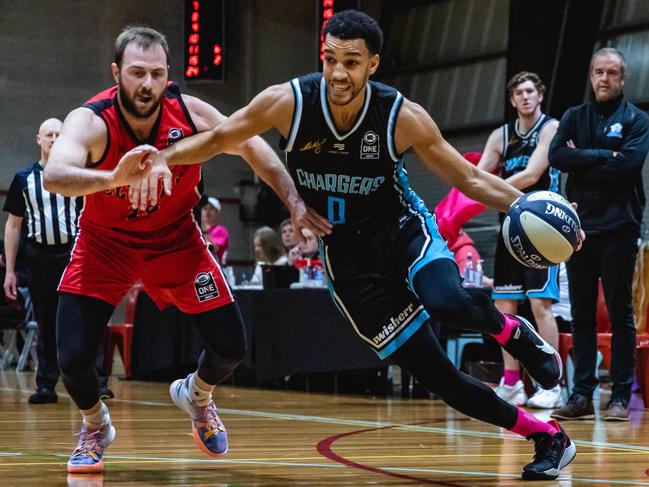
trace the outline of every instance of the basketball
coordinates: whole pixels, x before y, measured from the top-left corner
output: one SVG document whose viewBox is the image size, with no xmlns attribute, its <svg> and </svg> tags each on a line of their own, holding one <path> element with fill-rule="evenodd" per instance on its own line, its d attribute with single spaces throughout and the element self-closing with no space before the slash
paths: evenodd
<svg viewBox="0 0 649 487">
<path fill-rule="evenodd" d="M 578 245 L 580 236 L 580 223 L 578 215 L 572 206 L 565 198 L 558 194 L 550 191 L 534 191 L 518 198 L 511 206 L 507 213 L 502 226 L 502 233 L 506 247 L 515 259 L 524 265 L 531 268 L 542 269 L 561 263 L 570 257 Z"/>
</svg>

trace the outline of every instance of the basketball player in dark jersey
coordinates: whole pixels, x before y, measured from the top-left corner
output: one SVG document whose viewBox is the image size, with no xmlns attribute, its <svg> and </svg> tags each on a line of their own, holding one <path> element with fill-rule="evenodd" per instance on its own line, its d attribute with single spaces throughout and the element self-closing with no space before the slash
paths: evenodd
<svg viewBox="0 0 649 487">
<path fill-rule="evenodd" d="M 542 113 L 541 108 L 545 87 L 538 75 L 531 72 L 524 71 L 514 75 L 506 84 L 510 102 L 517 112 L 517 119 L 494 130 L 489 137 L 478 167 L 492 173 L 499 173 L 505 181 L 525 193 L 537 190 L 559 191 L 559 171 L 549 167 L 548 156 L 549 147 L 558 126 L 558 121 Z M 559 300 L 558 265 L 547 269 L 532 269 L 524 266 L 514 259 L 506 248 L 503 239 L 498 238 L 494 268 L 494 288 L 492 296 L 498 309 L 503 313 L 516 314 L 519 301 L 528 298 L 540 335 L 554 347 L 558 348 L 558 330 L 551 305 Z M 542 408 L 553 408 L 561 406 L 562 398 L 560 384 L 549 390 L 540 389 L 528 402 L 519 370 L 519 362 L 503 350 L 505 369 L 496 393 L 503 399 L 514 405 Z M 504 214 L 500 213 L 500 222 L 504 220 Z"/>
<path fill-rule="evenodd" d="M 332 232 L 317 231 L 332 298 L 359 336 L 382 358 L 389 358 L 416 377 L 420 383 L 456 409 L 468 415 L 520 434 L 535 442 L 536 456 L 523 470 L 523 478 L 557 478 L 559 471 L 575 456 L 575 447 L 557 422 L 546 423 L 500 399 L 489 387 L 452 367 L 429 325 L 429 317 L 458 328 L 471 327 L 492 334 L 500 344 L 525 364 L 531 375 L 551 389 L 558 383 L 561 373 L 556 351 L 541 339 L 525 320 L 500 313 L 486 295 L 461 287 L 459 272 L 430 212 L 409 186 L 402 154 L 411 147 L 430 170 L 471 197 L 503 211 L 521 194 L 516 188 L 465 161 L 444 139 L 428 114 L 393 88 L 368 80 L 378 67 L 383 34 L 375 20 L 362 13 L 350 10 L 334 14 L 325 27 L 325 53 L 323 73 L 308 75 L 265 89 L 245 107 L 208 132 L 190 137 L 153 156 L 153 167 L 183 165 L 207 158 L 257 134 L 276 128 L 281 133 L 291 174 L 304 201 L 335 224 Z"/>
<path fill-rule="evenodd" d="M 134 27 L 125 29 L 117 38 L 112 72 L 117 85 L 102 92 L 67 116 L 58 141 L 53 146 L 45 174 L 46 188 L 67 195 L 85 195 L 84 207 L 79 222 L 80 231 L 71 258 L 59 286 L 60 296 L 57 321 L 58 356 L 64 384 L 82 414 L 83 421 L 78 444 L 68 462 L 68 471 L 76 474 L 103 471 L 103 452 L 116 435 L 107 408 L 99 399 L 97 376 L 93 367 L 95 354 L 113 310 L 134 283 L 140 279 L 145 290 L 160 307 L 174 305 L 189 315 L 205 346 L 196 372 L 173 383 L 170 390 L 173 402 L 191 416 L 194 441 L 206 454 L 217 455 L 227 452 L 227 435 L 211 397 L 214 385 L 230 375 L 245 354 L 245 335 L 239 311 L 217 262 L 210 253 L 191 211 L 199 200 L 200 164 L 152 171 L 146 159 L 151 153 L 175 143 L 184 137 L 209 129 L 225 118 L 215 108 L 196 98 L 180 94 L 178 87 L 168 81 L 168 49 L 165 37 L 153 29 Z M 240 155 L 277 191 L 289 208 L 296 228 L 309 227 L 315 232 L 326 230 L 326 219 L 320 218 L 324 226 L 316 227 L 304 222 L 307 210 L 283 164 L 268 145 L 258 137 L 232 147 L 228 152 Z M 151 188 L 136 188 L 139 194 L 146 193 L 151 204 L 131 206 L 128 198 L 129 184 L 149 172 L 154 172 Z M 158 192 L 160 178 L 165 189 Z M 138 148 L 144 141 L 151 145 Z"/>
</svg>

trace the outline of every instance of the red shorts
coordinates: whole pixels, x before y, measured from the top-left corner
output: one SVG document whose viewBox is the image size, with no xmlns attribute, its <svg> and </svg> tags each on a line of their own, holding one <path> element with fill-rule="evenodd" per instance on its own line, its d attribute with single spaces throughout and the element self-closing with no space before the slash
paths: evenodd
<svg viewBox="0 0 649 487">
<path fill-rule="evenodd" d="M 86 224 L 81 227 L 68 265 L 57 290 L 97 298 L 117 306 L 135 281 L 141 280 L 145 291 L 161 309 L 173 304 L 187 314 L 195 314 L 211 310 L 232 303 L 234 299 L 219 265 L 210 252 L 194 220 L 189 216 L 181 221 L 160 230 L 133 234 L 113 229 Z"/>
</svg>

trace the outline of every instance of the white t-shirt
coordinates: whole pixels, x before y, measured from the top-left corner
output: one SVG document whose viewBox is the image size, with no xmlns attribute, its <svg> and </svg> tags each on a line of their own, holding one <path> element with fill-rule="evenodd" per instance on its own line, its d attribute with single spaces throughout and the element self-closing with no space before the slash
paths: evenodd
<svg viewBox="0 0 649 487">
<path fill-rule="evenodd" d="M 566 321 L 572 321 L 571 308 L 569 295 L 568 278 L 565 263 L 561 263 L 559 267 L 559 283 L 560 295 L 559 302 L 552 305 L 552 308 L 554 316 L 560 316 Z"/>
<path fill-rule="evenodd" d="M 261 284 L 263 281 L 262 269 L 261 265 L 266 265 L 266 262 L 258 262 L 255 268 L 252 276 L 250 280 L 250 284 Z M 272 263 L 272 265 L 287 265 L 288 261 L 286 255 L 281 255 L 277 260 Z"/>
</svg>

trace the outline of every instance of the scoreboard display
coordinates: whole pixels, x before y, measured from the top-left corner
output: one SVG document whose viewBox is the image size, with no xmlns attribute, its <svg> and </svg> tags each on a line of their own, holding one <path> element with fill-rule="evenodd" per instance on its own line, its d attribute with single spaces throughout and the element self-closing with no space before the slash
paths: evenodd
<svg viewBox="0 0 649 487">
<path fill-rule="evenodd" d="M 184 80 L 225 80 L 225 52 L 224 48 L 225 26 L 225 0 L 184 0 L 184 34 L 183 46 L 184 54 Z"/>
<path fill-rule="evenodd" d="M 317 70 L 321 71 L 324 58 L 324 39 L 323 30 L 329 19 L 337 12 L 349 9 L 359 9 L 359 0 L 318 0 L 318 10 L 317 14 L 319 47 L 317 66 Z"/>
</svg>

